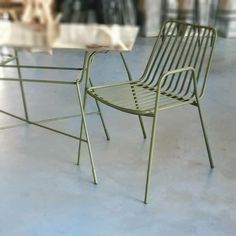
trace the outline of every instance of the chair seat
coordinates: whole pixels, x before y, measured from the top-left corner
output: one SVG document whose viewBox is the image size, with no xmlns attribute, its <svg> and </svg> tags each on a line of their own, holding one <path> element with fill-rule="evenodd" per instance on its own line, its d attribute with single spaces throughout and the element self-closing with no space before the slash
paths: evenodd
<svg viewBox="0 0 236 236">
<path fill-rule="evenodd" d="M 108 85 L 104 86 L 90 87 L 88 90 L 88 94 L 103 103 L 107 105 L 122 111 L 133 114 L 145 116 L 154 116 L 154 112 L 156 97 L 156 93 L 155 89 L 146 87 L 146 86 L 140 83 L 140 81 L 134 81 L 130 82 L 126 82 L 118 84 Z M 159 104 L 159 110 L 167 109 L 173 107 L 185 104 L 193 103 L 195 99 L 185 99 L 181 97 L 177 97 L 176 95 L 172 94 L 162 91 L 161 94 Z"/>
</svg>

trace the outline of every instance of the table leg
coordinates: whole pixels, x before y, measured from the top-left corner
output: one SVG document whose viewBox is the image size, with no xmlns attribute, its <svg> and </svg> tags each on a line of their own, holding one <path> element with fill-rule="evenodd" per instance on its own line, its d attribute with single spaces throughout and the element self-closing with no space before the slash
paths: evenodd
<svg viewBox="0 0 236 236">
<path fill-rule="evenodd" d="M 17 68 L 18 76 L 20 85 L 21 93 L 23 104 L 25 116 L 25 119 L 28 123 L 29 121 L 28 110 L 27 108 L 26 97 L 25 95 L 23 82 L 22 77 L 21 70 L 19 66 L 20 66 L 20 65 L 17 49 L 15 49 L 15 57 Z"/>
</svg>

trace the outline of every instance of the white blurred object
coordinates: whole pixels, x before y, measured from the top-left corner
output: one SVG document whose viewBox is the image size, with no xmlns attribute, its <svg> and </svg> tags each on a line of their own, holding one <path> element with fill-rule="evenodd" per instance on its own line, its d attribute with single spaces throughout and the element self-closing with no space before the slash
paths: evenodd
<svg viewBox="0 0 236 236">
<path fill-rule="evenodd" d="M 134 26 L 104 25 L 91 24 L 87 25 L 83 24 L 62 24 L 59 26 L 58 35 L 54 40 L 49 40 L 50 36 L 44 31 L 38 31 L 34 29 L 30 28 L 23 24 L 6 22 L 0 22 L 0 31 L 3 32 L 2 37 L 0 39 L 0 46 L 6 45 L 7 46 L 17 47 L 32 48 L 43 48 L 47 49 L 54 48 L 76 48 L 99 51 L 100 50 L 116 50 L 127 51 L 132 49 L 134 43 L 137 36 L 138 31 L 138 27 Z"/>
<path fill-rule="evenodd" d="M 113 50 L 127 51 L 131 50 L 133 46 L 138 33 L 138 27 L 135 26 L 105 25 L 89 24 L 91 25 L 77 24 L 62 24 L 60 27 L 60 36 L 53 45 L 54 48 L 78 48 L 90 50 Z"/>
</svg>

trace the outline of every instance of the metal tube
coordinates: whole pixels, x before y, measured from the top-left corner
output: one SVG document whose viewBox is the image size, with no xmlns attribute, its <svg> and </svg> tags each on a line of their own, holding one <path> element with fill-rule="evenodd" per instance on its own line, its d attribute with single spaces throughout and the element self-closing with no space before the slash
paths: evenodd
<svg viewBox="0 0 236 236">
<path fill-rule="evenodd" d="M 122 60 L 123 63 L 127 73 L 129 80 L 130 81 L 132 81 L 132 78 L 131 73 L 124 57 L 123 53 L 120 53 Z M 141 116 L 139 115 L 138 114 L 139 121 L 143 135 L 143 136 L 145 140 L 147 136 L 146 133 L 143 120 Z M 133 86 L 131 86 L 134 98 L 135 99 L 136 94 Z M 138 110 L 139 108 L 138 103 L 136 103 L 136 106 Z"/>
<path fill-rule="evenodd" d="M 30 79 L 21 79 L 22 82 L 35 83 L 49 83 L 56 84 L 75 85 L 76 83 L 77 82 L 69 81 L 64 81 L 50 80 L 46 80 Z M 15 78 L 0 78 L 0 81 L 4 81 L 15 82 L 19 81 L 19 79 Z"/>
<path fill-rule="evenodd" d="M 84 104 L 83 104 L 80 90 L 79 83 L 77 83 L 77 88 L 79 103 L 81 111 L 82 117 L 82 119 L 81 124 L 83 121 L 83 125 L 84 129 L 87 142 L 87 144 L 90 160 L 92 171 L 93 176 L 94 184 L 97 184 L 97 180 L 95 167 L 93 159 L 92 151 L 91 147 L 90 140 L 88 133 L 86 121 L 86 119 L 83 107 L 84 107 Z"/>
<path fill-rule="evenodd" d="M 110 139 L 110 137 L 105 123 L 101 110 L 99 103 L 95 98 L 95 104 L 96 104 L 99 116 L 102 123 L 103 128 L 106 136 L 107 141 L 111 140 Z M 93 86 L 91 79 L 89 81 L 91 86 Z"/>
<path fill-rule="evenodd" d="M 87 140 L 83 139 L 82 139 L 79 137 L 63 132 L 49 127 L 39 124 L 39 123 L 28 120 L 26 120 L 26 119 L 15 115 L 2 110 L 0 110 L 0 112 L 1 112 L 12 117 L 28 123 L 28 124 L 32 124 L 33 125 L 38 126 L 45 129 L 58 133 L 71 138 L 82 141 L 82 142 L 86 142 L 87 144 Z"/>
<path fill-rule="evenodd" d="M 33 66 L 29 65 L 7 65 L 3 64 L 2 66 L 0 63 L 0 67 L 15 68 L 20 68 L 35 69 L 43 69 L 48 70 L 46 69 L 53 70 L 82 70 L 83 68 L 66 67 L 61 67 L 45 66 L 36 66 L 38 65 Z"/>
<path fill-rule="evenodd" d="M 27 107 L 25 94 L 24 89 L 22 78 L 20 67 L 19 67 L 20 65 L 17 49 L 15 49 L 15 53 L 16 59 L 17 69 L 19 80 L 20 85 L 21 93 L 23 104 L 25 116 L 27 123 L 29 120 L 29 119 Z"/>
</svg>

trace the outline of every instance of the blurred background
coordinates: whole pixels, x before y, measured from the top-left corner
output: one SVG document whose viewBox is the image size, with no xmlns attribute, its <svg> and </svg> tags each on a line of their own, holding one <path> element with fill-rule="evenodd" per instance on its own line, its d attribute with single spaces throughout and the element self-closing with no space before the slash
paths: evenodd
<svg viewBox="0 0 236 236">
<path fill-rule="evenodd" d="M 156 36 L 161 24 L 164 20 L 172 18 L 185 21 L 193 22 L 201 24 L 215 26 L 218 30 L 220 35 L 224 37 L 236 37 L 236 0 L 54 0 L 0 0 L 0 11 L 1 19 L 6 19 L 17 20 L 21 19 L 22 9 L 28 6 L 28 19 L 29 17 L 29 10 L 35 8 L 35 14 L 40 16 L 42 18 L 49 17 L 47 16 L 42 16 L 44 11 L 49 11 L 45 8 L 50 8 L 50 12 L 55 13 L 61 13 L 60 21 L 67 23 L 92 23 L 115 24 L 124 24 L 139 25 L 141 28 L 141 34 L 145 36 Z M 39 22 L 44 21 L 43 19 Z"/>
<path fill-rule="evenodd" d="M 164 20 L 172 18 L 207 25 L 211 25 L 217 27 L 221 36 L 228 37 L 236 37 L 236 0 L 64 0 L 63 3 L 59 3 L 63 1 L 58 1 L 58 6 L 63 13 L 62 21 L 67 22 L 96 22 L 108 24 L 118 23 L 119 24 L 136 24 L 141 26 L 141 31 L 144 36 L 156 36 L 161 24 Z"/>
</svg>

